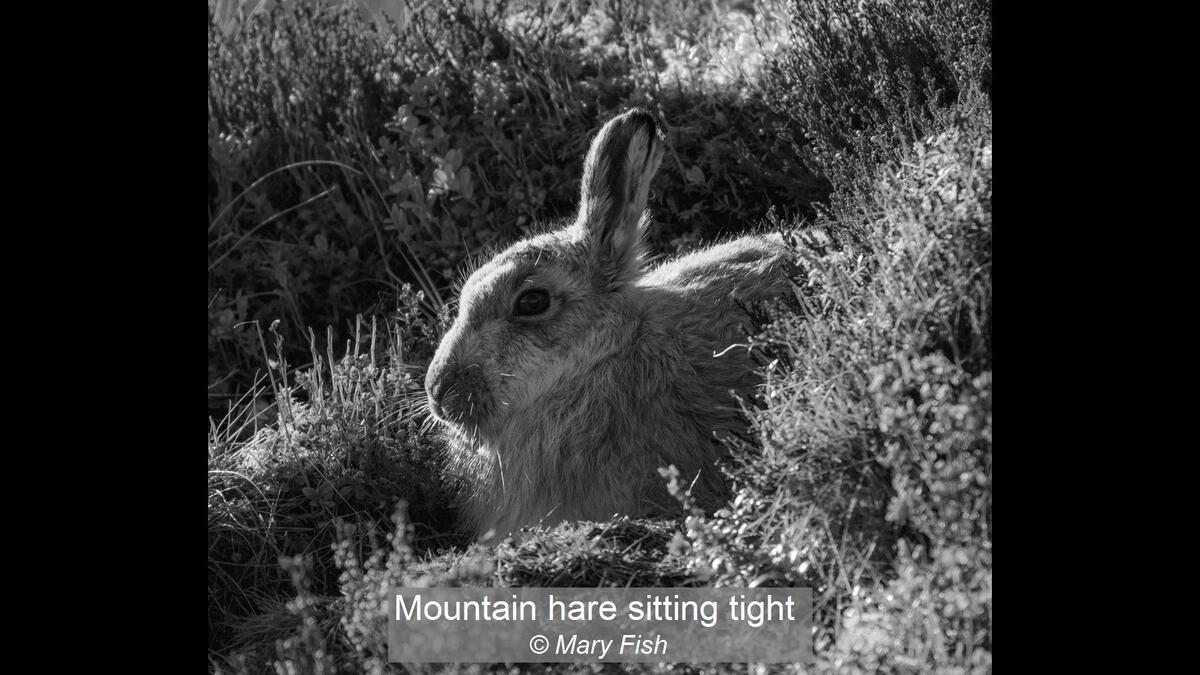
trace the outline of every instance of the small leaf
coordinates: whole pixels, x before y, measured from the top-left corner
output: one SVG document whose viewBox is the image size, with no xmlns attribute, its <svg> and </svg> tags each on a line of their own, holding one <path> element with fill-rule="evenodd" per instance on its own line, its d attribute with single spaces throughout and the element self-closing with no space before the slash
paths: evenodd
<svg viewBox="0 0 1200 675">
<path fill-rule="evenodd" d="M 469 167 L 464 167 L 459 171 L 458 176 L 459 190 L 463 195 L 465 197 L 469 199 L 473 196 L 473 189 L 472 174 Z"/>
</svg>

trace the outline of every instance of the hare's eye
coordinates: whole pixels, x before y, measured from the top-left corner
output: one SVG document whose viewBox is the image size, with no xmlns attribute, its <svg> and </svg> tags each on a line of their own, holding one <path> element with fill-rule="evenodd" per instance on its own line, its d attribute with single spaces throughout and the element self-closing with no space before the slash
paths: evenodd
<svg viewBox="0 0 1200 675">
<path fill-rule="evenodd" d="M 532 316 L 540 314 L 544 312 L 549 308 L 550 302 L 550 297 L 547 291 L 540 289 L 533 289 L 523 292 L 517 299 L 515 305 L 514 313 L 518 316 Z"/>
</svg>

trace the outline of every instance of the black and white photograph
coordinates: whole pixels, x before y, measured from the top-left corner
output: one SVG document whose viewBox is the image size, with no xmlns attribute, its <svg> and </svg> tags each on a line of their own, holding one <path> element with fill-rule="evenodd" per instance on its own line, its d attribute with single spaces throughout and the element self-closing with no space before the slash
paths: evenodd
<svg viewBox="0 0 1200 675">
<path fill-rule="evenodd" d="M 992 2 L 984 0 L 208 0 L 208 450 L 207 671 L 224 674 L 619 672 L 744 673 L 992 673 L 992 234 Z"/>
</svg>

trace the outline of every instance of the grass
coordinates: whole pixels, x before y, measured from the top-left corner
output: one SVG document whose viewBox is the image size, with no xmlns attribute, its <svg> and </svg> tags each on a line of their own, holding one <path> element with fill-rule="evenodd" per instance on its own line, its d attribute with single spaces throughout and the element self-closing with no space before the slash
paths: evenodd
<svg viewBox="0 0 1200 675">
<path fill-rule="evenodd" d="M 352 11 L 281 3 L 241 24 L 210 21 L 210 324 L 209 581 L 210 669 L 221 672 L 389 672 L 381 609 L 387 585 L 808 585 L 815 590 L 817 672 L 991 672 L 991 27 L 989 2 L 780 2 L 765 3 L 485 2 L 448 10 L 432 3 L 410 2 L 399 26 Z M 798 264 L 795 299 L 763 310 L 754 346 L 766 356 L 762 391 L 744 404 L 753 428 L 724 467 L 736 497 L 721 510 L 668 520 L 567 523 L 488 550 L 454 535 L 452 496 L 440 480 L 440 447 L 424 416 L 423 371 L 447 318 L 450 286 L 462 262 L 485 247 L 518 237 L 571 207 L 587 137 L 607 116 L 635 103 L 660 111 L 670 125 L 671 150 L 655 183 L 656 250 L 667 254 L 769 221 L 789 229 Z"/>
</svg>

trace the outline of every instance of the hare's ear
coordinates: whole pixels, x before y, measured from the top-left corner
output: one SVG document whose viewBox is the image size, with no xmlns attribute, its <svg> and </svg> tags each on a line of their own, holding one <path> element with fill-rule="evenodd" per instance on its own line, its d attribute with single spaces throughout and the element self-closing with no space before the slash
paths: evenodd
<svg viewBox="0 0 1200 675">
<path fill-rule="evenodd" d="M 578 223 L 588 235 L 589 244 L 602 284 L 610 286 L 618 285 L 636 275 L 641 263 L 641 228 L 651 180 L 661 162 L 666 138 L 652 114 L 642 109 L 633 109 L 609 121 L 593 140 L 585 162 Z"/>
</svg>

